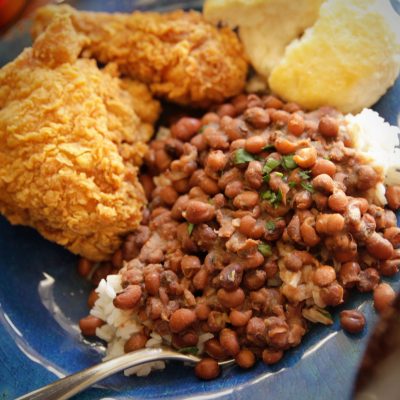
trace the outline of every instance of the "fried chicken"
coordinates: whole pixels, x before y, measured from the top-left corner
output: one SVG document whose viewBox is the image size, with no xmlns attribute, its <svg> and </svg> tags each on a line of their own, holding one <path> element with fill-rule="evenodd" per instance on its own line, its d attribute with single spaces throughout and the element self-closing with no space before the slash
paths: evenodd
<svg viewBox="0 0 400 400">
<path fill-rule="evenodd" d="M 121 244 L 121 236 L 137 227 L 141 218 L 141 209 L 145 202 L 145 196 L 137 177 L 138 169 L 147 148 L 145 143 L 153 133 L 152 125 L 158 116 L 160 108 L 158 102 L 153 99 L 143 83 L 123 81 L 113 75 L 117 73 L 115 65 L 100 70 L 95 61 L 77 58 L 88 39 L 75 31 L 69 17 L 59 16 L 53 20 L 46 30 L 38 37 L 32 48 L 25 49 L 16 59 L 0 69 L 0 211 L 11 223 L 26 225 L 36 228 L 44 237 L 65 246 L 72 252 L 93 260 L 107 259 Z"/>
<path fill-rule="evenodd" d="M 33 29 L 34 38 L 44 30 L 54 17 L 61 14 L 70 15 L 75 29 L 87 39 L 83 53 L 86 57 L 93 57 L 102 63 L 115 62 L 124 74 L 148 84 L 155 95 L 183 105 L 206 107 L 213 103 L 218 103 L 241 92 L 244 87 L 247 73 L 247 60 L 242 46 L 234 32 L 228 28 L 219 29 L 204 21 L 202 15 L 196 11 L 185 12 L 180 10 L 163 14 L 151 12 L 146 13 L 118 14 L 99 13 L 78 11 L 66 5 L 50 6 L 39 9 L 35 18 Z"/>
</svg>

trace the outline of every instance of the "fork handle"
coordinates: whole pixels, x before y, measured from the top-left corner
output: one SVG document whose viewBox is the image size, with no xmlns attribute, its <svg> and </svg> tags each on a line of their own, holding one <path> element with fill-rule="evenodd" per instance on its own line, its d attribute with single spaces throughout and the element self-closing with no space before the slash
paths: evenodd
<svg viewBox="0 0 400 400">
<path fill-rule="evenodd" d="M 15 400 L 64 400 L 69 398 L 87 388 L 97 382 L 122 370 L 150 362 L 164 360 L 173 360 L 188 361 L 194 363 L 196 362 L 195 358 L 187 355 L 181 354 L 161 348 L 146 348 L 133 352 L 129 353 L 101 363 L 56 381 L 44 387 L 38 389 L 20 397 Z"/>
</svg>

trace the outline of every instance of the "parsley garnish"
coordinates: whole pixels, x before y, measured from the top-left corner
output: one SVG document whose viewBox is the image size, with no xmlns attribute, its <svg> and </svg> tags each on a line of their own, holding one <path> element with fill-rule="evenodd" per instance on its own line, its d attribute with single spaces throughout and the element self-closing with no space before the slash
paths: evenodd
<svg viewBox="0 0 400 400">
<path fill-rule="evenodd" d="M 266 227 L 269 232 L 273 232 L 275 230 L 276 226 L 275 222 L 271 220 L 266 222 Z"/>
<path fill-rule="evenodd" d="M 197 347 L 193 346 L 194 347 L 185 347 L 178 350 L 179 353 L 187 354 L 191 354 L 196 355 L 198 354 L 199 350 Z"/>
<path fill-rule="evenodd" d="M 298 173 L 299 177 L 304 180 L 308 180 L 310 177 L 311 171 L 309 170 L 303 170 L 299 172 Z"/>
<path fill-rule="evenodd" d="M 189 236 L 191 236 L 192 233 L 195 226 L 196 225 L 192 223 L 188 223 L 188 227 L 187 228 Z"/>
<path fill-rule="evenodd" d="M 237 164 L 241 164 L 249 162 L 255 160 L 255 157 L 242 148 L 241 148 L 237 150 L 236 151 L 234 155 L 234 163 Z"/>
<path fill-rule="evenodd" d="M 281 190 L 278 190 L 278 193 L 276 193 L 270 190 L 268 190 L 261 193 L 261 197 L 263 200 L 267 200 L 269 202 L 275 207 L 277 207 L 282 200 L 282 194 Z"/>
<path fill-rule="evenodd" d="M 262 170 L 263 174 L 263 177 L 264 181 L 269 181 L 270 176 L 269 175 L 272 171 L 280 165 L 280 160 L 277 160 L 273 158 L 268 158 L 265 163 Z"/>
<path fill-rule="evenodd" d="M 283 167 L 287 170 L 289 170 L 293 169 L 297 167 L 297 165 L 293 159 L 293 155 L 288 155 L 286 156 L 282 156 L 282 163 Z"/>
<path fill-rule="evenodd" d="M 260 243 L 258 246 L 258 251 L 264 256 L 271 256 L 272 254 L 272 252 L 271 248 L 268 244 L 264 243 Z"/>
<path fill-rule="evenodd" d="M 292 188 L 296 187 L 297 183 L 296 185 L 296 182 L 292 181 L 288 183 L 289 187 Z"/>
<path fill-rule="evenodd" d="M 314 193 L 315 191 L 311 183 L 309 182 L 301 182 L 301 186 L 306 190 L 310 192 L 310 193 Z"/>
</svg>

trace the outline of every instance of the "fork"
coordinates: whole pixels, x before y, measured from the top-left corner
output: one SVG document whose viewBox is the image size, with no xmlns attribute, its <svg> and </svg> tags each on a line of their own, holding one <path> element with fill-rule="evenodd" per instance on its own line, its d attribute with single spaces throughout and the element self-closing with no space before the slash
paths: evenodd
<svg viewBox="0 0 400 400">
<path fill-rule="evenodd" d="M 183 354 L 168 348 L 162 347 L 158 348 L 147 348 L 139 350 L 105 361 L 76 373 L 65 377 L 50 384 L 24 395 L 15 400 L 63 400 L 68 399 L 99 381 L 125 369 L 132 367 L 141 365 L 149 362 L 165 360 L 182 361 L 194 365 L 200 361 L 200 357 L 190 354 Z M 230 359 L 217 363 L 221 366 L 227 366 L 234 363 L 234 359 Z"/>
</svg>

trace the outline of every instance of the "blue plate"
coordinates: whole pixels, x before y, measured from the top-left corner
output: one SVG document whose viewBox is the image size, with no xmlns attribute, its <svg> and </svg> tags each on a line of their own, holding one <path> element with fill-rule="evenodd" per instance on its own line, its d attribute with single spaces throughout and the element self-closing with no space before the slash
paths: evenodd
<svg viewBox="0 0 400 400">
<path fill-rule="evenodd" d="M 76 273 L 76 258 L 62 248 L 43 239 L 32 229 L 12 226 L 0 217 L 0 399 L 11 399 L 51 382 L 57 378 L 95 364 L 101 360 L 101 355 L 96 348 L 82 342 L 77 325 L 78 319 L 87 313 L 86 301 L 89 287 Z M 169 364 L 165 371 L 156 372 L 146 378 L 115 376 L 75 398 L 80 399 L 97 399 L 106 398 L 125 399 L 134 397 L 138 399 L 183 398 L 209 399 L 213 398 L 234 399 L 250 398 L 254 400 L 267 398 L 308 400 L 313 399 L 345 399 L 350 398 L 354 376 L 367 339 L 376 319 L 371 302 L 371 296 L 354 293 L 346 308 L 360 307 L 366 315 L 368 323 L 364 333 L 357 336 L 349 336 L 339 329 L 338 316 L 340 308 L 334 311 L 335 322 L 331 327 L 314 326 L 299 347 L 288 352 L 279 365 L 269 367 L 261 363 L 248 372 L 235 367 L 225 370 L 221 378 L 210 382 L 201 382 L 194 377 L 193 371 L 180 364 Z M 200 7 L 201 1 L 174 2 L 170 1 L 135 0 L 107 1 L 84 0 L 70 3 L 80 9 L 129 12 L 135 8 L 144 9 L 154 8 L 161 9 Z M 22 49 L 31 43 L 28 33 L 29 23 L 24 23 L 19 29 L 15 29 L 0 42 L 0 65 L 12 60 Z M 400 108 L 400 79 L 396 84 L 374 108 L 390 123 L 396 124 Z M 400 285 L 399 278 L 395 277 L 390 281 L 397 290 Z"/>
</svg>

